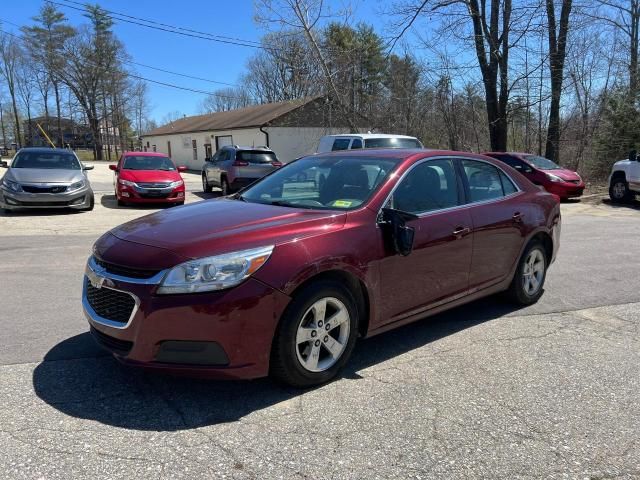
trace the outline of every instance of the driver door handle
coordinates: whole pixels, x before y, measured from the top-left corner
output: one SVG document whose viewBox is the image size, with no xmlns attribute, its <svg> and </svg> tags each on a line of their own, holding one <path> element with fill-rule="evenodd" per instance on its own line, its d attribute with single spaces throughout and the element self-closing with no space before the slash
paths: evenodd
<svg viewBox="0 0 640 480">
<path fill-rule="evenodd" d="M 522 219 L 523 215 L 519 212 L 517 212 L 513 214 L 512 218 L 514 222 L 518 223 L 522 222 Z"/>
<path fill-rule="evenodd" d="M 459 239 L 470 233 L 470 229 L 471 228 L 459 226 L 461 227 L 458 227 L 452 232 L 453 236 L 454 236 Z"/>
</svg>

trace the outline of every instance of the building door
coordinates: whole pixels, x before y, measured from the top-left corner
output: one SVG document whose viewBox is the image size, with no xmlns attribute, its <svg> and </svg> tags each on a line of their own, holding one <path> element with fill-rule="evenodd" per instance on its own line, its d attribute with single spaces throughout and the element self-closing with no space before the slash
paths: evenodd
<svg viewBox="0 0 640 480">
<path fill-rule="evenodd" d="M 233 144 L 232 137 L 233 136 L 230 135 L 226 136 L 217 136 L 215 137 L 216 147 L 216 151 L 220 149 L 225 146 L 232 146 Z"/>
<path fill-rule="evenodd" d="M 205 153 L 205 159 L 210 159 L 212 156 L 212 150 L 211 145 L 210 143 L 206 143 L 205 145 L 204 143 Z"/>
<path fill-rule="evenodd" d="M 167 141 L 167 149 L 168 155 L 171 159 L 172 154 L 171 147 L 171 142 L 169 141 Z"/>
</svg>

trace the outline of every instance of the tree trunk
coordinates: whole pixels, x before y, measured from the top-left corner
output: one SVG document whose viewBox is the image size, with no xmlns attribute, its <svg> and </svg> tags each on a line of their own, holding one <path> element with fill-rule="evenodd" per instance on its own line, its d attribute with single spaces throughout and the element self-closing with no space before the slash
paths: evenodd
<svg viewBox="0 0 640 480">
<path fill-rule="evenodd" d="M 629 90 L 631 101 L 634 102 L 638 94 L 638 45 L 639 37 L 640 15 L 639 0 L 631 0 L 630 3 L 631 10 L 630 27 L 630 51 L 629 74 Z"/>
<path fill-rule="evenodd" d="M 97 107 L 95 104 L 91 104 L 87 112 L 90 116 L 89 115 L 88 121 L 91 131 L 93 137 L 94 149 L 94 160 L 103 160 L 103 148 L 101 139 L 100 130 L 99 120 L 97 112 Z"/>
<path fill-rule="evenodd" d="M 3 106 L 1 100 L 0 103 L 0 127 L 2 135 L 2 145 L 0 145 L 0 147 L 5 148 L 7 147 L 6 138 L 6 133 L 4 119 Z"/>
<path fill-rule="evenodd" d="M 64 146 L 64 138 L 62 130 L 61 121 L 61 103 L 60 98 L 58 81 L 54 79 L 53 83 L 54 87 L 56 107 L 57 133 L 57 140 L 56 144 L 61 148 L 65 147 Z"/>
<path fill-rule="evenodd" d="M 560 105 L 564 71 L 564 66 L 566 55 L 566 46 L 569 27 L 569 18 L 572 6 L 572 0 L 563 0 L 559 27 L 559 31 L 556 31 L 556 24 L 554 0 L 546 0 L 548 23 L 551 84 L 551 99 L 545 156 L 554 161 L 558 162 L 560 150 Z"/>
</svg>

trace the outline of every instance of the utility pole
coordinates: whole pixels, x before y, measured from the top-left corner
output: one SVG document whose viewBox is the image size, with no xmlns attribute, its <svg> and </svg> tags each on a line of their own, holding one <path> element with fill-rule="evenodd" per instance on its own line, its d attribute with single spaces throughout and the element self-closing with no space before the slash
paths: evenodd
<svg viewBox="0 0 640 480">
<path fill-rule="evenodd" d="M 2 142 L 1 147 L 4 148 L 6 147 L 6 140 L 5 127 L 3 115 L 3 106 L 1 100 L 0 101 L 0 124 L 2 135 Z"/>
</svg>

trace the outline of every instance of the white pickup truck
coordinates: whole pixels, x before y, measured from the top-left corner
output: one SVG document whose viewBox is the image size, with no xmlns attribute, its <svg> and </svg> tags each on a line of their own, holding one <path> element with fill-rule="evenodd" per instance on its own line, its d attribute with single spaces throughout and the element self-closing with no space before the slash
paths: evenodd
<svg viewBox="0 0 640 480">
<path fill-rule="evenodd" d="M 632 151 L 629 156 L 629 159 L 616 162 L 613 166 L 609 181 L 609 194 L 612 201 L 618 203 L 628 202 L 634 199 L 635 195 L 640 195 L 640 157 L 637 156 L 635 151 Z"/>
</svg>

